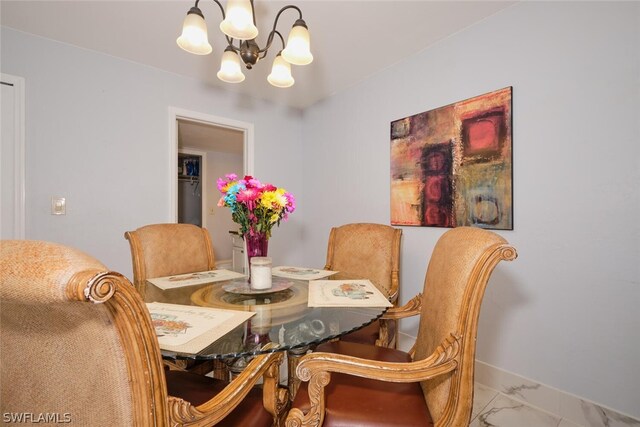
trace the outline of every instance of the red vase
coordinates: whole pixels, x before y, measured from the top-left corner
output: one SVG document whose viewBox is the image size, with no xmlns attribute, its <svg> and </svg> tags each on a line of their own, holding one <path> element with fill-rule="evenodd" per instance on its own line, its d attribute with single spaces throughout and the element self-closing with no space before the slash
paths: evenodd
<svg viewBox="0 0 640 427">
<path fill-rule="evenodd" d="M 268 239 L 265 233 L 256 233 L 252 235 L 248 233 L 243 236 L 246 245 L 246 249 L 247 263 L 249 282 L 251 281 L 251 271 L 250 266 L 252 257 L 263 257 L 267 256 L 268 248 Z"/>
</svg>

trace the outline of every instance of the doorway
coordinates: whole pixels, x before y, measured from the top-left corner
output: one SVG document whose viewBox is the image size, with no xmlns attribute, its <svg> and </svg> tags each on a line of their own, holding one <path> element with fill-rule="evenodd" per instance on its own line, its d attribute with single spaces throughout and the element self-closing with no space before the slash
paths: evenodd
<svg viewBox="0 0 640 427">
<path fill-rule="evenodd" d="M 0 239 L 25 239 L 25 141 L 24 78 L 8 75 L 3 73 L 0 77 L 1 122 L 0 157 Z"/>
<path fill-rule="evenodd" d="M 253 125 L 198 113 L 174 109 L 170 109 L 170 124 L 172 169 L 171 202 L 173 222 L 190 223 L 205 227 L 211 236 L 217 268 L 238 269 L 242 270 L 244 266 L 234 265 L 233 261 L 238 240 L 229 232 L 238 231 L 238 225 L 232 221 L 230 210 L 216 206 L 220 196 L 216 183 L 216 179 L 232 172 L 239 176 L 252 174 L 253 166 Z"/>
<path fill-rule="evenodd" d="M 207 151 L 201 151 L 193 149 L 189 143 L 189 139 L 180 138 L 182 125 L 179 121 L 179 131 L 178 170 L 178 223 L 192 224 L 201 227 L 205 227 L 207 200 L 207 191 L 203 191 L 203 188 L 208 189 L 206 162 L 207 156 Z"/>
</svg>

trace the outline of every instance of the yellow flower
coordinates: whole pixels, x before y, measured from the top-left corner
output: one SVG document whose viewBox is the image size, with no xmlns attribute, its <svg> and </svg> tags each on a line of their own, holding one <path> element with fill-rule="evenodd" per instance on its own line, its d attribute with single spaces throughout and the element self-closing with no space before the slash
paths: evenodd
<svg viewBox="0 0 640 427">
<path fill-rule="evenodd" d="M 234 181 L 230 182 L 229 182 L 220 189 L 222 191 L 220 192 L 226 193 L 232 186 L 236 184 L 236 182 Z"/>
<path fill-rule="evenodd" d="M 279 218 L 279 215 L 277 214 L 273 214 L 270 218 L 270 223 L 273 224 L 277 222 Z"/>
<path fill-rule="evenodd" d="M 282 209 L 286 206 L 287 200 L 285 196 L 284 197 L 285 191 L 282 189 L 278 189 L 275 191 L 268 191 L 263 193 L 261 199 L 261 205 L 268 209 L 272 209 L 280 211 Z"/>
</svg>

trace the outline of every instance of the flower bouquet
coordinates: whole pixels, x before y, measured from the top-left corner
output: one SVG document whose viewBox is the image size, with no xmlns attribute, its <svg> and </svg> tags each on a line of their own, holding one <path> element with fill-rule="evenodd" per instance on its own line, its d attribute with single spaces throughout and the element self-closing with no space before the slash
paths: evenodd
<svg viewBox="0 0 640 427">
<path fill-rule="evenodd" d="M 271 235 L 272 227 L 287 219 L 289 214 L 295 211 L 295 200 L 293 195 L 282 188 L 276 187 L 270 184 L 264 184 L 251 176 L 246 176 L 239 180 L 236 174 L 228 174 L 223 178 L 219 178 L 216 183 L 222 195 L 217 206 L 230 208 L 233 221 L 240 225 L 240 231 L 245 241 L 248 260 L 255 256 L 267 256 L 268 240 Z"/>
</svg>

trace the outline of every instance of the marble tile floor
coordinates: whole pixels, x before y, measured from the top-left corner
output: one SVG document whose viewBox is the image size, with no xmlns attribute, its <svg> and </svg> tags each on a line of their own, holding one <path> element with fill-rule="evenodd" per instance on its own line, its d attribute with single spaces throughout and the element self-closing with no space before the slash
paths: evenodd
<svg viewBox="0 0 640 427">
<path fill-rule="evenodd" d="M 577 424 L 568 420 L 513 399 L 506 395 L 476 382 L 474 396 L 474 403 L 470 427 L 590 427 L 601 423 L 590 423 L 583 425 Z M 633 420 L 618 420 L 611 418 L 603 420 L 602 426 L 636 426 L 640 425 Z"/>
</svg>

